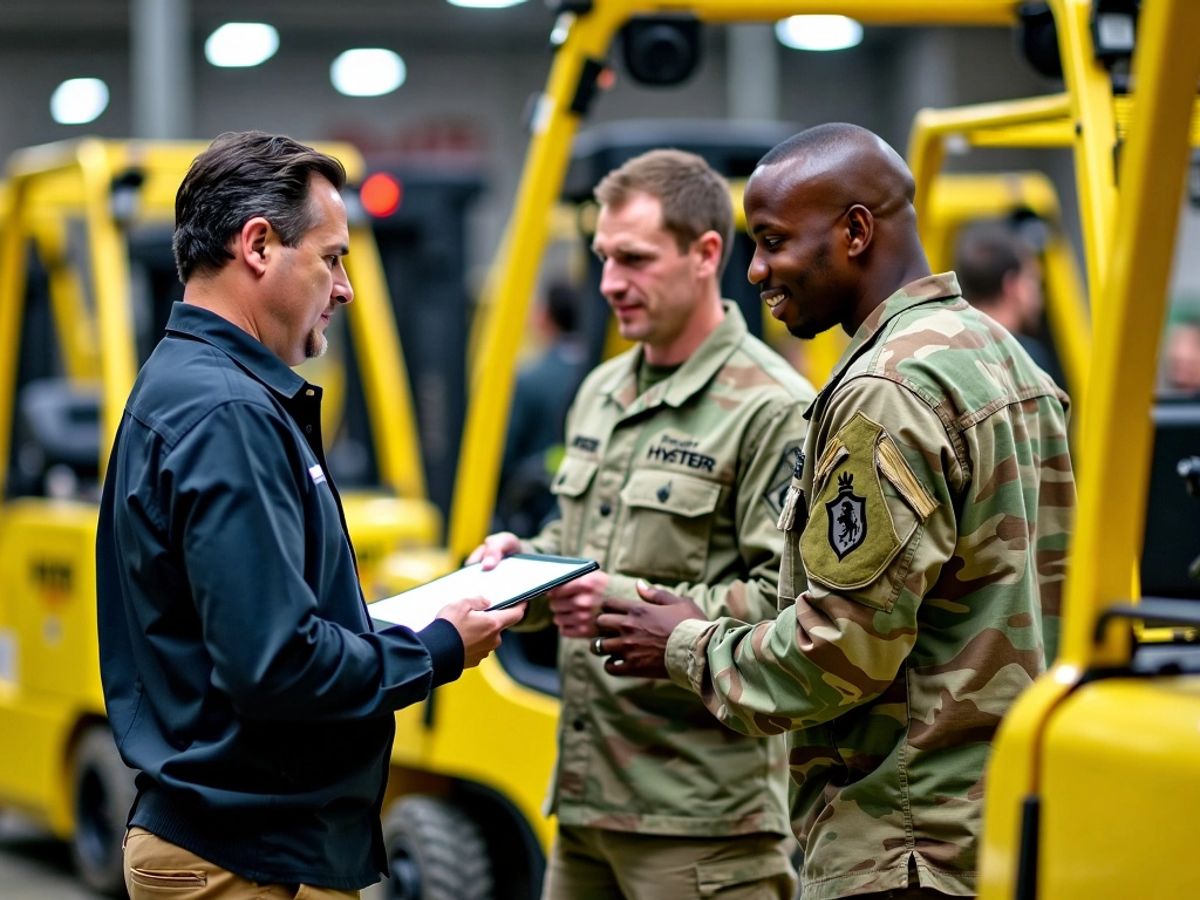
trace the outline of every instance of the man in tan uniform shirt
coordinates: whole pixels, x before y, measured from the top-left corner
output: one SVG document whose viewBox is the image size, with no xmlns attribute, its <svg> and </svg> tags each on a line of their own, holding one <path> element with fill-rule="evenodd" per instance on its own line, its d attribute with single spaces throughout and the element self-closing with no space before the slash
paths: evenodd
<svg viewBox="0 0 1200 900">
<path fill-rule="evenodd" d="M 593 557 L 602 567 L 530 606 L 526 627 L 554 622 L 559 627 L 563 696 L 557 769 L 549 803 L 560 824 L 544 891 L 549 898 L 598 898 L 791 897 L 795 886 L 789 852 L 785 749 L 781 739 L 738 736 L 722 726 L 690 691 L 670 683 L 613 678 L 589 650 L 600 605 L 608 597 L 635 598 L 638 578 L 690 597 L 710 615 L 757 621 L 773 615 L 783 535 L 774 527 L 806 427 L 801 413 L 814 394 L 809 384 L 749 332 L 736 306 L 721 301 L 718 281 L 728 254 L 733 219 L 727 184 L 700 159 L 678 151 L 652 151 L 608 174 L 595 191 L 601 205 L 593 248 L 604 264 L 601 289 L 634 349 L 598 367 L 584 380 L 568 417 L 565 458 L 553 482 L 562 516 L 527 543 L 508 533 L 491 535 L 473 557 L 489 564 L 518 549 Z"/>
</svg>

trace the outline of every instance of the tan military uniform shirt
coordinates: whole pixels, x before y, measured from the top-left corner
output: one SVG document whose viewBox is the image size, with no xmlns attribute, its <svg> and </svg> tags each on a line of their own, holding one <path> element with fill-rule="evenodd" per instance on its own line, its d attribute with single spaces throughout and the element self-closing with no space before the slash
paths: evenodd
<svg viewBox="0 0 1200 900">
<path fill-rule="evenodd" d="M 952 895 L 975 894 L 985 765 L 996 726 L 1017 695 L 1043 670 L 1056 645 L 1058 603 L 1075 494 L 1067 440 L 1066 398 L 1002 327 L 962 301 L 953 273 L 920 279 L 893 295 L 865 320 L 812 409 L 803 473 L 780 524 L 788 533 L 777 620 L 760 624 L 683 622 L 671 635 L 667 664 L 676 683 L 691 686 L 722 721 L 748 735 L 793 731 L 790 759 L 796 788 L 795 826 L 805 850 L 802 878 L 804 900 L 822 900 L 905 887 L 913 869 L 921 884 Z"/>
<path fill-rule="evenodd" d="M 749 334 L 737 308 L 727 303 L 724 321 L 675 373 L 637 397 L 638 348 L 599 366 L 581 385 L 568 419 L 565 458 L 553 482 L 563 515 L 529 544 L 536 551 L 593 557 L 610 576 L 610 594 L 637 600 L 634 584 L 638 577 L 694 599 L 711 617 L 730 615 L 752 622 L 774 615 L 783 535 L 774 527 L 806 427 L 801 414 L 814 392 L 783 359 Z M 556 779 L 551 791 L 551 807 L 563 824 L 670 835 L 711 836 L 761 832 L 788 833 L 786 747 L 782 738 L 745 737 L 722 726 L 690 691 L 669 682 L 610 677 L 582 639 L 562 639 L 559 659 L 563 690 Z M 531 608 L 526 624 L 550 621 L 545 602 Z"/>
</svg>

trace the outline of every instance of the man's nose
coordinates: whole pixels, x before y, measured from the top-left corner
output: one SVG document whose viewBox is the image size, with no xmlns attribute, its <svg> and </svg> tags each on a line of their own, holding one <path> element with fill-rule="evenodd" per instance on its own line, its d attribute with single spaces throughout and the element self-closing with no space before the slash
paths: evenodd
<svg viewBox="0 0 1200 900">
<path fill-rule="evenodd" d="M 603 262 L 600 286 L 601 294 L 606 297 L 619 296 L 627 289 L 627 282 L 616 263 L 610 259 Z"/>
<path fill-rule="evenodd" d="M 756 249 L 750 262 L 747 272 L 748 281 L 752 284 L 756 285 L 765 281 L 769 273 L 769 268 L 761 259 L 758 250 Z"/>
<path fill-rule="evenodd" d="M 347 304 L 353 301 L 354 295 L 354 290 L 348 278 L 335 282 L 332 295 L 335 302 L 339 304 Z"/>
</svg>

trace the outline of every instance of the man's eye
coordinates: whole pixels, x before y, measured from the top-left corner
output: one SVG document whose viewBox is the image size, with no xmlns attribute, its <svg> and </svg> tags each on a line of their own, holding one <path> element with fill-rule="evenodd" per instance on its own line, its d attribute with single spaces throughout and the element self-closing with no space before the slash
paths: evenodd
<svg viewBox="0 0 1200 900">
<path fill-rule="evenodd" d="M 779 248 L 782 243 L 782 239 L 776 236 L 767 235 L 760 238 L 759 243 L 762 248 L 766 250 L 773 251 Z"/>
</svg>

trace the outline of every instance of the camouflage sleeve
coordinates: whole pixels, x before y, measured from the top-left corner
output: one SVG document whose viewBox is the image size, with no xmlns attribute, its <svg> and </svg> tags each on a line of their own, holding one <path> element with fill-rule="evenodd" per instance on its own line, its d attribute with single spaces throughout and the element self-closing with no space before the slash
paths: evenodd
<svg viewBox="0 0 1200 900">
<path fill-rule="evenodd" d="M 684 622 L 672 636 L 667 661 L 673 679 L 697 692 L 708 707 L 725 725 L 745 734 L 774 734 L 822 723 L 878 696 L 893 680 L 914 645 L 918 607 L 954 551 L 957 534 L 955 498 L 962 490 L 963 466 L 953 441 L 930 406 L 904 387 L 884 379 L 870 377 L 851 380 L 833 395 L 818 427 L 808 521 L 798 539 L 810 587 L 773 621 L 750 625 L 724 619 L 714 623 Z"/>
<path fill-rule="evenodd" d="M 739 458 L 735 508 L 735 528 L 744 577 L 710 585 L 682 583 L 662 586 L 677 594 L 688 596 L 711 618 L 728 617 L 747 622 L 756 622 L 775 615 L 780 562 L 784 537 L 777 527 L 778 516 L 794 463 L 803 445 L 808 422 L 802 416 L 808 402 L 790 401 L 765 407 L 760 416 L 761 422 L 748 438 Z M 632 597 L 638 598 L 631 584 Z"/>
</svg>

